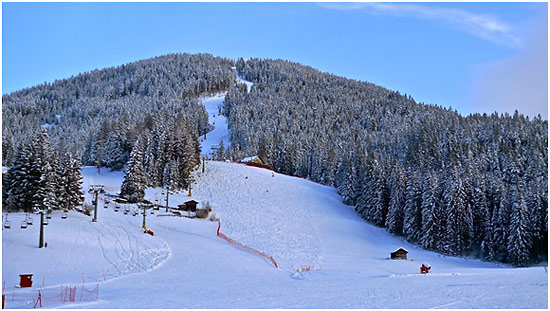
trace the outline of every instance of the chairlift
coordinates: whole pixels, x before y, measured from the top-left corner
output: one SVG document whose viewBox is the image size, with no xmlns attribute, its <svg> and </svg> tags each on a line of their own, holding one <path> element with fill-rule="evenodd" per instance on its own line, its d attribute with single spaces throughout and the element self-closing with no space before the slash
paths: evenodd
<svg viewBox="0 0 550 311">
<path fill-rule="evenodd" d="M 26 220 L 26 223 L 29 225 L 33 225 L 33 220 L 31 216 L 28 216 Z"/>
<path fill-rule="evenodd" d="M 10 229 L 11 227 L 10 221 L 6 219 L 6 221 L 4 223 L 4 228 L 6 229 Z"/>
<path fill-rule="evenodd" d="M 26 229 L 27 227 L 28 226 L 26 221 L 24 219 L 21 223 L 21 229 Z"/>
<path fill-rule="evenodd" d="M 67 219 L 67 211 L 64 210 L 61 217 L 63 219 Z"/>
</svg>

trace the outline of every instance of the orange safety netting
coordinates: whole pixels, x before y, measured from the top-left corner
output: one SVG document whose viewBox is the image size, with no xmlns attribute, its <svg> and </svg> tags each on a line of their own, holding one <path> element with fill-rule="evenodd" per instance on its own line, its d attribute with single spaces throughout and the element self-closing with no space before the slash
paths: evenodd
<svg viewBox="0 0 550 311">
<path fill-rule="evenodd" d="M 218 219 L 218 223 L 217 236 L 223 239 L 229 243 L 230 244 L 236 247 L 249 252 L 260 256 L 266 259 L 270 262 L 278 269 L 278 265 L 274 258 L 260 251 L 251 248 L 226 236 L 226 235 L 220 232 L 221 224 L 221 223 Z"/>
</svg>

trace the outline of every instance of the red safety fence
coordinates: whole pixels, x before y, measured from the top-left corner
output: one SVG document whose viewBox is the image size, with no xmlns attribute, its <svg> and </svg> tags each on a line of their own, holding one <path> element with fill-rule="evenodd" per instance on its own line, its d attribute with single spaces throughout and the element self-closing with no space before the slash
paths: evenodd
<svg viewBox="0 0 550 311">
<path fill-rule="evenodd" d="M 225 240 L 226 241 L 230 244 L 236 247 L 249 252 L 260 256 L 266 259 L 270 262 L 278 269 L 278 265 L 274 258 L 260 251 L 251 248 L 226 236 L 226 235 L 220 232 L 221 224 L 220 220 L 218 220 L 217 236 Z"/>
<path fill-rule="evenodd" d="M 38 289 L 37 297 L 35 291 L 31 289 L 21 289 L 14 287 L 11 294 L 6 296 L 6 301 L 8 301 L 12 308 L 27 308 L 56 307 L 61 303 L 81 301 L 97 301 L 99 292 L 99 283 L 92 289 L 85 288 L 84 284 L 80 286 L 65 286 L 41 288 Z"/>
</svg>

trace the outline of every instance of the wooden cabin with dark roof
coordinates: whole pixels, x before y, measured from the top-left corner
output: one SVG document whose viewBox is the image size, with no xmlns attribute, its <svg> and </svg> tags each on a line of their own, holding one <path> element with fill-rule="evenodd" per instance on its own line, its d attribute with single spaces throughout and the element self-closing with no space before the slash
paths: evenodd
<svg viewBox="0 0 550 311">
<path fill-rule="evenodd" d="M 391 253 L 391 259 L 396 260 L 407 260 L 407 255 L 408 251 L 407 250 L 403 248 L 400 248 L 395 251 Z"/>
</svg>

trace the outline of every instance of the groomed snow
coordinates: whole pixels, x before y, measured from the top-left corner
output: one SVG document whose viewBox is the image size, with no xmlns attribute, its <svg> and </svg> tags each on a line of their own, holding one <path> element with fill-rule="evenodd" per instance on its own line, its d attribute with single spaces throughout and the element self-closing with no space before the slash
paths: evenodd
<svg viewBox="0 0 550 311">
<path fill-rule="evenodd" d="M 219 114 L 219 107 L 223 106 L 223 102 L 225 94 L 226 93 L 202 99 L 201 100 L 205 107 L 208 114 L 209 124 L 214 126 L 213 130 L 206 134 L 206 141 L 203 136 L 200 138 L 202 151 L 201 154 L 204 156 L 212 157 L 213 155 L 211 147 L 219 147 L 220 140 L 221 142 L 222 140 L 226 149 L 230 145 L 229 134 L 226 117 L 222 114 Z"/>
<path fill-rule="evenodd" d="M 240 242 L 273 256 L 280 266 L 277 270 L 265 259 L 236 248 L 216 236 L 217 222 L 177 217 L 159 217 L 163 210 L 147 215 L 147 224 L 155 233 L 154 237 L 141 232 L 142 216 L 126 215 L 100 203 L 97 223 L 91 223 L 91 217 L 73 212 L 64 221 L 57 211 L 45 229 L 48 248 L 38 249 L 38 217 L 33 215 L 34 225 L 22 231 L 17 225 L 24 218 L 23 214 L 9 214 L 13 229 L 4 230 L 2 238 L 3 277 L 9 294 L 18 282 L 18 273 L 29 272 L 35 274 L 35 286 L 30 289 L 19 289 L 15 292 L 26 292 L 29 299 L 34 298 L 44 275 L 46 287 L 57 288 L 60 284 L 81 286 L 83 277 L 89 289 L 100 283 L 99 301 L 68 303 L 45 301 L 43 307 L 88 308 L 548 308 L 547 273 L 543 267 L 515 268 L 473 260 L 447 257 L 420 249 L 360 219 L 350 207 L 343 205 L 334 189 L 304 180 L 241 164 L 207 161 L 205 174 L 197 172 L 191 198 L 200 202 L 208 200 L 222 223 L 222 232 Z M 111 190 L 120 187 L 122 173 L 84 167 L 85 185 L 103 183 Z M 400 247 L 409 249 L 409 261 L 389 260 L 389 253 Z M 170 207 L 189 199 L 186 191 L 170 195 Z M 147 199 L 164 202 L 161 189 L 147 189 Z M 32 308 L 31 302 L 10 301 L 8 294 L 6 304 L 8 308 Z M 420 276 L 419 267 L 423 261 L 432 265 L 432 273 Z M 309 265 L 318 270 L 303 273 L 294 278 L 296 268 Z"/>
<path fill-rule="evenodd" d="M 236 77 L 237 82 L 244 83 L 246 84 L 247 88 L 247 92 L 250 93 L 253 83 L 242 78 L 242 76 L 241 78 L 237 72 Z"/>
<path fill-rule="evenodd" d="M 385 230 L 366 223 L 349 206 L 343 205 L 335 189 L 297 178 L 242 164 L 207 161 L 205 174 L 196 170 L 191 198 L 186 190 L 169 195 L 169 206 L 174 207 L 190 199 L 211 204 L 213 211 L 221 220 L 221 231 L 234 240 L 272 256 L 279 265 L 278 270 L 264 258 L 236 248 L 216 236 L 217 222 L 166 216 L 163 208 L 146 217 L 147 227 L 154 231 L 154 236 L 144 234 L 141 228 L 143 216 L 115 212 L 113 202 L 105 208 L 103 199 L 99 201 L 98 223 L 91 222 L 92 217 L 69 211 L 67 219 L 61 219 L 62 212 L 56 211 L 45 228 L 46 248 L 38 249 L 39 215 L 32 215 L 35 223 L 24 230 L 18 227 L 25 218 L 23 213 L 8 214 L 12 229 L 2 230 L 2 278 L 6 283 L 6 308 L 33 308 L 40 287 L 44 295 L 43 308 L 340 308 L 548 308 L 548 276 L 545 267 L 515 268 L 474 260 L 448 257 L 424 250 L 389 234 Z M 229 134 L 225 117 L 218 115 L 218 106 L 224 102 L 222 95 L 202 99 L 214 128 L 201 143 L 203 154 L 208 154 L 211 146 L 219 144 L 220 139 L 229 146 Z M 84 166 L 83 171 L 86 202 L 90 204 L 92 197 L 87 191 L 92 184 L 103 184 L 108 193 L 118 193 L 124 173 Z M 58 294 L 60 285 L 93 288 L 99 284 L 98 299 L 87 291 L 83 301 L 65 302 L 48 299 Z M 33 288 L 16 289 L 19 273 L 34 273 Z M 161 189 L 146 189 L 147 200 L 164 205 L 166 196 Z M 408 260 L 389 260 L 390 253 L 401 247 L 408 249 Z M 421 275 L 418 269 L 423 262 L 432 265 L 431 274 Z M 313 271 L 295 272 L 307 266 Z"/>
</svg>

